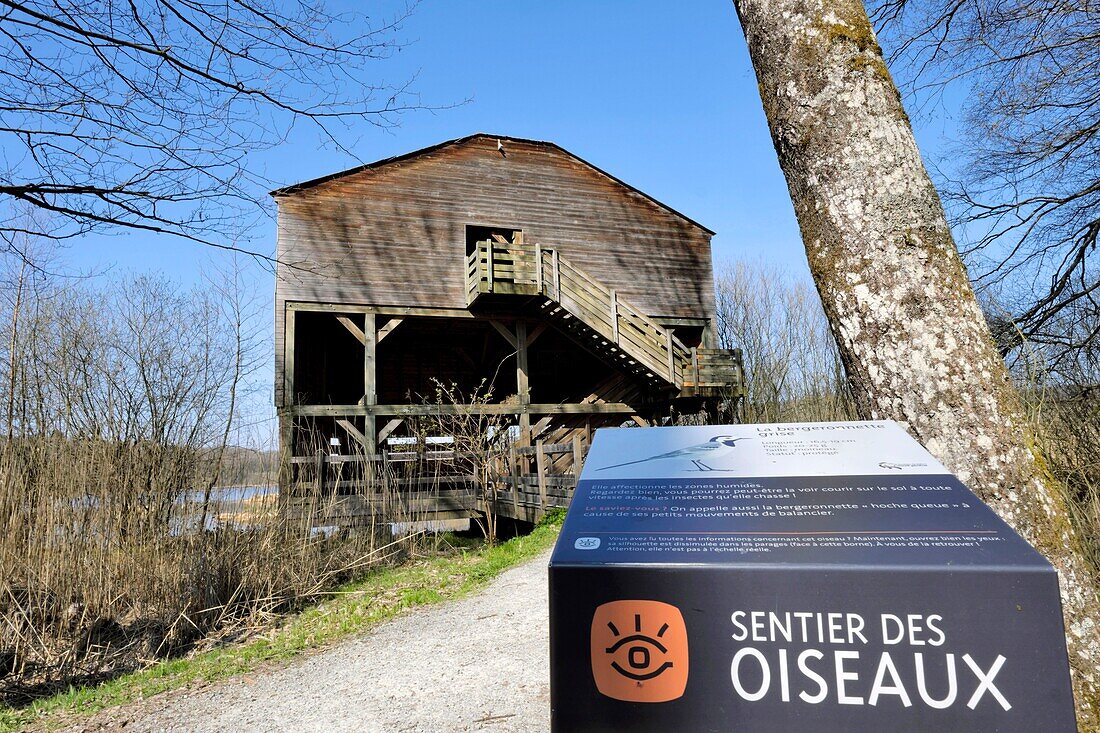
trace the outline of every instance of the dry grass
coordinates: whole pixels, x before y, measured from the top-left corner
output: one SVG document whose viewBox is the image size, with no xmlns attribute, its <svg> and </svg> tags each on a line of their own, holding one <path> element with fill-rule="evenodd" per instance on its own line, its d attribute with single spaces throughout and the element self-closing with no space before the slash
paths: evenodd
<svg viewBox="0 0 1100 733">
<path fill-rule="evenodd" d="M 207 634 L 233 635 L 263 623 L 370 566 L 393 557 L 400 550 L 389 538 L 371 528 L 337 538 L 312 537 L 303 527 L 277 516 L 270 499 L 257 498 L 235 507 L 203 506 L 202 501 L 187 501 L 178 487 L 196 485 L 185 472 L 200 469 L 201 462 L 180 452 L 160 461 L 134 459 L 142 450 L 108 443 L 26 439 L 0 447 L 0 516 L 7 524 L 0 539 L 0 619 L 3 631 L 0 658 L 4 666 L 2 693 L 7 702 L 29 699 L 64 685 L 101 679 L 186 650 Z M 219 516 L 218 529 L 200 530 L 204 523 L 213 525 Z"/>
</svg>

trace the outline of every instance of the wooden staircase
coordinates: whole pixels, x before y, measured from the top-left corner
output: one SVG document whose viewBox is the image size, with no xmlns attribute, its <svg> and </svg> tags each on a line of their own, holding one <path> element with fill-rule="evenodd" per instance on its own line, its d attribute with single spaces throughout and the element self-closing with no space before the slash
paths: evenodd
<svg viewBox="0 0 1100 733">
<path fill-rule="evenodd" d="M 663 327 L 635 306 L 551 248 L 496 242 L 479 242 L 466 261 L 467 302 L 470 307 L 489 295 L 523 295 L 536 297 L 538 313 L 597 354 L 626 372 L 637 375 L 654 386 L 686 396 L 704 395 L 716 390 L 739 390 L 741 383 L 740 356 L 734 350 L 694 349 L 686 346 L 667 328 Z"/>
</svg>

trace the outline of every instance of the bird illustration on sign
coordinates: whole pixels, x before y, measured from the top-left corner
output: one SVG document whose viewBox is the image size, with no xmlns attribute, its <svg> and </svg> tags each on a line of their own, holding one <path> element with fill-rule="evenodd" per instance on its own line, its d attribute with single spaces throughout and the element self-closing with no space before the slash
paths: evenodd
<svg viewBox="0 0 1100 733">
<path fill-rule="evenodd" d="M 730 470 L 711 467 L 708 463 L 725 457 L 733 451 L 739 441 L 752 439 L 747 437 L 738 437 L 726 435 L 720 435 L 712 438 L 707 442 L 637 460 L 601 467 L 595 470 L 606 470 L 653 461 L 674 459 L 687 460 L 696 465 L 694 470 L 703 471 L 717 471 Z"/>
</svg>

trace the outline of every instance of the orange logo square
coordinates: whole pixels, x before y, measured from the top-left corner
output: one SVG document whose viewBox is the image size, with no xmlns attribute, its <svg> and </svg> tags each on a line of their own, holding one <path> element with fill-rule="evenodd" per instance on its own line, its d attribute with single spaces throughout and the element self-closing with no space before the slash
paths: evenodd
<svg viewBox="0 0 1100 733">
<path fill-rule="evenodd" d="M 688 642 L 686 626 L 678 608 L 662 602 L 647 600 L 624 600 L 606 603 L 598 607 L 593 616 L 591 632 L 591 663 L 594 680 L 600 693 L 611 698 L 625 701 L 655 703 L 675 700 L 684 694 L 688 677 Z"/>
</svg>

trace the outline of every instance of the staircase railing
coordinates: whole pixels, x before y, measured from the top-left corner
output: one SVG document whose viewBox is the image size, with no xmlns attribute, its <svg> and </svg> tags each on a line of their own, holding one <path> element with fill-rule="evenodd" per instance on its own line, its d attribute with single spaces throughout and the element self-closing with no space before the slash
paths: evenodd
<svg viewBox="0 0 1100 733">
<path fill-rule="evenodd" d="M 518 294 L 541 295 L 554 302 L 648 370 L 679 389 L 683 387 L 685 370 L 691 362 L 691 351 L 668 328 L 664 328 L 631 303 L 558 253 L 556 249 L 536 245 L 525 247 L 493 242 L 480 242 L 467 259 L 467 300 L 471 305 L 481 294 Z"/>
</svg>

